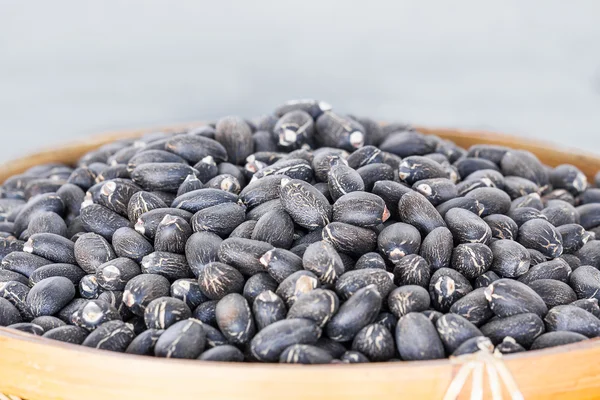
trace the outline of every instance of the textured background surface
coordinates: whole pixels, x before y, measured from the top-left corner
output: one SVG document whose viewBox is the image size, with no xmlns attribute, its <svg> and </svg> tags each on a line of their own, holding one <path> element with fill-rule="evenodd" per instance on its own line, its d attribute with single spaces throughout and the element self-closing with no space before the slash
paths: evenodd
<svg viewBox="0 0 600 400">
<path fill-rule="evenodd" d="M 3 144 L 0 159 L 7 159 L 41 147 L 104 130 L 145 126 L 181 121 L 216 118 L 225 114 L 249 116 L 265 113 L 287 98 L 316 97 L 332 103 L 337 110 L 389 120 L 400 120 L 437 126 L 490 129 L 539 138 L 600 152 L 600 30 L 598 1 L 506 1 L 494 4 L 476 1 L 371 1 L 358 7 L 346 1 L 304 0 L 300 2 L 268 1 L 125 1 L 81 2 L 74 0 L 26 2 L 0 1 L 0 133 Z"/>
</svg>

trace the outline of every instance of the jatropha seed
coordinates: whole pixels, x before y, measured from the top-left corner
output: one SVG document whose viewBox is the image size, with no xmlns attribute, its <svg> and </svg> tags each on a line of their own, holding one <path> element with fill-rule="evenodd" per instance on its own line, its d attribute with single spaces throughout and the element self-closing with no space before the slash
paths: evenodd
<svg viewBox="0 0 600 400">
<path fill-rule="evenodd" d="M 185 130 L 148 133 L 135 140 L 121 139 L 85 154 L 72 165 L 54 163 L 35 166 L 0 184 L 0 325 L 53 340 L 130 354 L 215 362 L 269 362 L 312 364 L 427 360 L 472 353 L 483 347 L 507 354 L 571 344 L 600 336 L 600 174 L 588 177 L 574 165 L 545 166 L 532 152 L 479 143 L 468 149 L 401 123 L 381 125 L 368 118 L 345 115 L 319 100 L 293 100 L 276 107 L 273 112 L 254 120 L 233 116 Z"/>
</svg>

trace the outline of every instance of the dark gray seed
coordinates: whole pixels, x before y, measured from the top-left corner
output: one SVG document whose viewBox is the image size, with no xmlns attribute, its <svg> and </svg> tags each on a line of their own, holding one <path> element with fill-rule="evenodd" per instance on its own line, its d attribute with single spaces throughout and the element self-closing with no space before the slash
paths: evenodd
<svg viewBox="0 0 600 400">
<path fill-rule="evenodd" d="M 361 176 L 357 171 L 341 162 L 336 162 L 329 171 L 327 179 L 329 192 L 332 199 L 336 201 L 341 197 L 349 193 L 356 192 L 361 192 L 365 190 L 365 185 Z"/>
<path fill-rule="evenodd" d="M 456 188 L 458 196 L 464 196 L 475 190 L 479 189 L 490 188 L 495 188 L 493 183 L 489 178 L 484 177 L 479 179 L 470 179 L 460 182 L 456 184 Z"/>
<path fill-rule="evenodd" d="M 25 251 L 25 242 L 20 240 L 16 240 L 11 236 L 7 238 L 0 238 L 0 261 L 6 256 L 13 252 L 18 252 Z"/>
<path fill-rule="evenodd" d="M 533 313 L 543 317 L 548 312 L 548 308 L 542 298 L 531 288 L 523 283 L 508 279 L 501 279 L 492 283 L 485 291 L 485 296 L 489 303 L 489 306 L 496 316 L 503 318 L 518 314 Z"/>
<path fill-rule="evenodd" d="M 141 215 L 150 211 L 157 209 L 164 208 L 168 207 L 166 203 L 157 195 L 151 192 L 139 191 L 132 195 L 128 204 L 127 213 L 129 220 L 133 223 L 135 223 Z"/>
<path fill-rule="evenodd" d="M 364 184 L 364 190 L 368 191 L 372 191 L 376 182 L 380 181 L 395 180 L 395 172 L 393 168 L 387 164 L 383 163 L 375 163 L 373 164 L 369 164 L 359 168 L 356 171 L 362 180 Z"/>
<path fill-rule="evenodd" d="M 131 279 L 127 284 L 123 293 L 123 303 L 135 314 L 140 317 L 144 315 L 147 305 L 153 300 L 157 298 L 170 295 L 170 286 L 169 282 L 165 277 L 155 274 L 142 274 Z"/>
<path fill-rule="evenodd" d="M 273 279 L 268 273 L 262 272 L 249 277 L 244 286 L 242 294 L 251 305 L 257 296 L 261 293 L 268 290 L 275 291 L 278 286 L 278 282 Z"/>
<path fill-rule="evenodd" d="M 562 200 L 567 202 L 572 205 L 575 205 L 575 199 L 573 195 L 572 195 L 567 191 L 563 189 L 557 189 L 548 193 L 543 196 L 542 200 L 545 201 L 556 199 Z"/>
<path fill-rule="evenodd" d="M 78 292 L 80 296 L 86 299 L 96 299 L 99 295 L 104 289 L 99 286 L 95 274 L 90 274 L 83 277 L 80 281 L 78 287 Z"/>
<path fill-rule="evenodd" d="M 556 167 L 550 172 L 549 177 L 550 182 L 555 189 L 565 189 L 574 195 L 576 195 L 586 190 L 588 186 L 588 182 L 585 174 L 576 167 L 568 164 L 563 164 Z"/>
<path fill-rule="evenodd" d="M 280 175 L 275 175 L 273 176 L 268 176 L 256 181 L 250 183 L 239 193 L 239 199 L 250 209 L 271 200 L 278 199 L 280 195 L 280 190 L 283 179 L 290 179 Z"/>
<path fill-rule="evenodd" d="M 257 221 L 261 218 L 266 214 L 273 211 L 281 211 L 285 212 L 283 205 L 279 199 L 270 200 L 257 206 L 250 210 L 246 214 L 246 220 L 253 220 Z"/>
<path fill-rule="evenodd" d="M 54 315 L 70 302 L 75 296 L 75 289 L 72 282 L 67 278 L 59 276 L 54 276 L 42 280 L 36 284 L 28 293 L 26 299 L 26 303 L 33 317 L 45 315 Z"/>
<path fill-rule="evenodd" d="M 61 186 L 65 181 L 61 180 L 42 178 L 38 178 L 31 181 L 27 183 L 23 192 L 25 198 L 28 200 L 38 195 L 46 193 L 55 193 Z"/>
<path fill-rule="evenodd" d="M 300 230 L 295 231 L 295 233 L 300 233 L 304 235 L 294 241 L 293 246 L 301 245 L 304 244 L 308 245 L 318 241 L 322 240 L 322 229 L 317 229 L 317 230 L 305 232 Z"/>
<path fill-rule="evenodd" d="M 579 216 L 575 208 L 570 204 L 561 200 L 549 200 L 546 207 L 541 212 L 551 224 L 557 227 L 562 225 L 579 223 Z"/>
<path fill-rule="evenodd" d="M 105 207 L 98 204 L 92 204 L 82 208 L 80 216 L 82 224 L 87 231 L 96 233 L 110 240 L 115 231 L 120 228 L 129 226 L 129 220 L 125 218 Z"/>
<path fill-rule="evenodd" d="M 229 343 L 223 334 L 216 328 L 212 326 L 204 324 L 203 328 L 206 334 L 206 344 L 209 349 L 215 347 L 229 344 Z"/>
<path fill-rule="evenodd" d="M 7 270 L 1 270 L 0 268 L 0 282 L 4 282 L 15 281 L 26 285 L 30 284 L 28 278 L 24 275 L 20 274 L 20 273 Z"/>
<path fill-rule="evenodd" d="M 86 337 L 82 344 L 83 346 L 112 351 L 120 352 L 124 352 L 134 338 L 135 334 L 128 324 L 118 320 L 112 320 L 104 323 Z"/>
<path fill-rule="evenodd" d="M 508 336 L 503 339 L 501 343 L 498 344 L 496 348 L 500 353 L 505 354 L 512 354 L 526 351 L 526 349 L 521 345 L 513 338 L 510 336 Z"/>
<path fill-rule="evenodd" d="M 134 171 L 136 167 L 146 164 L 155 163 L 179 163 L 183 165 L 187 165 L 186 160 L 176 154 L 164 150 L 164 146 L 162 149 L 149 149 L 145 149 L 141 150 L 128 161 L 127 168 L 130 174 Z M 173 140 L 180 140 L 178 135 Z"/>
<path fill-rule="evenodd" d="M 496 164 L 499 164 L 506 153 L 511 150 L 510 148 L 497 145 L 477 144 L 470 147 L 467 153 L 469 157 L 482 158 L 490 161 Z"/>
<path fill-rule="evenodd" d="M 466 243 L 459 245 L 454 249 L 452 259 L 452 268 L 456 270 L 469 279 L 473 279 L 487 271 L 491 266 L 493 259 L 493 254 L 489 247 L 481 243 Z"/>
<path fill-rule="evenodd" d="M 429 309 L 431 301 L 428 291 L 421 286 L 413 285 L 405 285 L 392 290 L 387 297 L 387 304 L 391 312 L 398 318 L 412 312 L 420 312 Z"/>
<path fill-rule="evenodd" d="M 333 358 L 337 359 L 341 357 L 347 350 L 345 345 L 341 343 L 332 340 L 326 337 L 321 337 L 314 345 L 319 348 L 320 348 L 328 352 Z"/>
<path fill-rule="evenodd" d="M 549 181 L 548 172 L 540 162 L 535 155 L 530 152 L 522 150 L 512 150 L 506 152 L 502 159 L 500 164 L 502 172 L 505 176 L 518 176 L 529 180 L 542 187 L 548 185 Z"/>
<path fill-rule="evenodd" d="M 386 312 L 381 312 L 378 316 L 375 321 L 375 323 L 382 325 L 392 333 L 393 333 L 398 320 L 392 313 Z"/>
<path fill-rule="evenodd" d="M 481 287 L 474 290 L 455 302 L 450 309 L 451 313 L 459 315 L 463 317 L 476 326 L 480 326 L 490 320 L 494 315 L 493 311 L 490 308 L 487 300 L 485 296 L 485 292 L 486 288 Z"/>
<path fill-rule="evenodd" d="M 335 249 L 339 252 L 347 254 L 351 256 L 359 256 L 365 253 L 373 251 L 376 247 L 377 243 L 377 235 L 371 230 L 340 222 L 331 222 L 322 230 L 322 239 L 332 244 Z"/>
<path fill-rule="evenodd" d="M 278 147 L 287 150 L 299 149 L 304 144 L 312 142 L 315 130 L 314 122 L 312 116 L 302 109 L 297 109 L 286 113 L 274 124 L 272 131 L 272 136 Z"/>
<path fill-rule="evenodd" d="M 94 171 L 87 167 L 80 167 L 73 170 L 73 171 L 67 180 L 67 183 L 76 185 L 85 191 L 95 184 L 96 174 Z"/>
<path fill-rule="evenodd" d="M 138 264 L 133 260 L 126 258 L 117 258 L 97 267 L 96 274 L 97 281 L 99 286 L 106 290 L 116 290 L 120 291 L 124 289 L 128 281 L 136 276 L 141 274 L 141 270 Z"/>
<path fill-rule="evenodd" d="M 447 352 L 451 354 L 458 349 L 460 345 L 469 339 L 482 336 L 481 331 L 473 324 L 465 318 L 456 314 L 446 314 L 439 318 L 436 323 L 437 332 Z"/>
<path fill-rule="evenodd" d="M 578 206 L 576 209 L 579 215 L 580 220 L 580 224 L 586 229 L 591 229 L 596 227 L 600 225 L 600 203 L 591 203 Z M 16 223 L 15 226 L 16 229 Z"/>
<path fill-rule="evenodd" d="M 405 223 L 395 223 L 386 227 L 379 235 L 377 239 L 379 251 L 392 263 L 398 263 L 404 256 L 411 254 L 418 254 L 421 243 L 421 235 L 415 227 Z"/>
<path fill-rule="evenodd" d="M 226 162 L 222 162 L 218 165 L 219 175 L 227 174 L 235 177 L 241 186 L 242 187 L 246 186 L 247 181 L 243 169 L 239 166 Z"/>
<path fill-rule="evenodd" d="M 499 214 L 493 214 L 485 217 L 484 220 L 490 228 L 492 233 L 492 238 L 507 240 L 516 240 L 518 233 L 518 225 L 509 217 L 505 215 Z"/>
<path fill-rule="evenodd" d="M 336 293 L 344 300 L 349 298 L 362 289 L 370 285 L 375 285 L 379 294 L 385 299 L 394 288 L 393 279 L 393 275 L 384 270 L 378 269 L 358 269 L 360 270 L 349 271 L 340 276 L 335 286 Z"/>
<path fill-rule="evenodd" d="M 238 195 L 218 189 L 205 188 L 183 194 L 175 199 L 170 207 L 181 209 L 192 213 L 196 213 L 207 208 L 225 203 L 236 203 L 238 200 Z"/>
<path fill-rule="evenodd" d="M 455 184 L 451 180 L 444 178 L 434 178 L 432 179 L 427 179 L 418 181 L 413 184 L 413 189 L 425 196 L 435 207 L 458 196 L 458 192 Z"/>
<path fill-rule="evenodd" d="M 259 294 L 255 299 L 252 306 L 253 313 L 257 329 L 257 331 L 261 331 L 266 327 L 276 322 L 286 318 L 286 307 L 284 301 L 271 290 L 266 290 Z"/>
<path fill-rule="evenodd" d="M 433 308 L 439 311 L 448 312 L 451 306 L 458 300 L 474 289 L 466 278 L 457 271 L 447 268 L 440 268 L 432 275 L 429 287 L 429 292 Z"/>
<path fill-rule="evenodd" d="M 123 302 L 123 291 L 104 291 L 99 294 L 97 300 L 103 301 L 111 305 L 116 308 L 120 315 L 122 320 L 126 320 L 130 319 L 134 316 Z"/>
<path fill-rule="evenodd" d="M 158 357 L 184 359 L 193 359 L 198 358 L 205 348 L 206 344 L 206 334 L 203 328 L 203 323 L 195 319 L 187 319 L 176 323 L 172 325 L 160 335 L 154 346 L 154 355 Z"/>
<path fill-rule="evenodd" d="M 22 322 L 22 318 L 20 314 L 18 309 L 8 300 L 6 298 L 0 297 L 0 326 L 7 326 Z"/>
<path fill-rule="evenodd" d="M 189 174 L 184 181 L 179 187 L 177 191 L 177 196 L 180 196 L 186 193 L 196 190 L 202 189 L 204 186 L 201 181 L 195 174 Z M 197 165 L 195 167 L 198 171 L 198 175 L 202 177 L 207 183 L 210 179 L 215 176 L 211 175 L 203 174 L 203 172 L 206 172 L 206 169 L 199 170 L 205 163 L 201 166 Z M 210 164 L 214 169 L 214 173 L 218 172 L 216 164 Z"/>
<path fill-rule="evenodd" d="M 469 211 L 458 208 L 448 210 L 444 218 L 449 229 L 453 235 L 455 242 L 460 243 L 487 243 L 491 237 L 491 229 L 479 216 Z"/>
<path fill-rule="evenodd" d="M 600 240 L 590 240 L 581 248 L 575 254 L 580 260 L 582 265 L 590 265 L 596 268 L 600 268 Z"/>
<path fill-rule="evenodd" d="M 102 185 L 96 202 L 101 205 L 123 216 L 128 216 L 128 207 L 130 200 L 135 193 L 141 191 L 140 187 L 128 180 L 114 180 L 106 182 Z"/>
<path fill-rule="evenodd" d="M 150 329 L 166 329 L 179 321 L 187 319 L 191 317 L 191 311 L 187 305 L 183 301 L 170 297 L 161 297 L 151 301 L 147 306 L 144 315 L 144 319 L 146 326 Z"/>
<path fill-rule="evenodd" d="M 600 334 L 600 320 L 591 313 L 581 308 L 570 305 L 560 305 L 550 309 L 544 319 L 547 331 L 566 331 L 578 333 L 590 338 L 598 337 Z"/>
<path fill-rule="evenodd" d="M 577 300 L 571 303 L 572 306 L 575 306 L 583 309 L 591 313 L 598 318 L 600 318 L 600 308 L 598 304 L 598 300 L 594 298 L 589 298 L 591 299 L 583 299 Z"/>
<path fill-rule="evenodd" d="M 142 235 L 133 229 L 126 227 L 117 229 L 113 235 L 112 242 L 116 256 L 128 258 L 138 263 L 141 262 L 144 257 L 154 252 L 154 248 L 150 242 Z M 76 241 L 76 257 L 78 246 Z"/>
<path fill-rule="evenodd" d="M 489 352 L 493 352 L 494 346 L 488 338 L 483 336 L 478 336 L 465 340 L 452 354 L 452 356 L 457 357 L 461 355 L 470 354 L 478 352 L 483 349 L 487 349 Z"/>
<path fill-rule="evenodd" d="M 191 278 L 193 274 L 184 255 L 168 252 L 156 251 L 142 258 L 141 267 L 142 273 L 147 274 L 156 274 L 161 275 L 172 281 L 183 278 Z"/>
<path fill-rule="evenodd" d="M 117 151 L 113 154 L 107 159 L 107 164 L 112 165 L 125 164 L 137 153 L 143 149 L 133 144 L 126 147 L 124 147 Z"/>
<path fill-rule="evenodd" d="M 423 196 L 416 192 L 411 192 L 402 196 L 398 204 L 398 212 L 401 221 L 414 226 L 420 231 L 422 235 L 426 235 L 436 228 L 446 226 L 444 220 L 432 204 Z"/>
<path fill-rule="evenodd" d="M 316 130 L 317 134 L 315 138 L 320 147 L 328 146 L 343 149 L 348 151 L 352 151 L 361 147 L 365 144 L 365 140 L 366 132 L 364 127 L 359 123 L 345 116 L 329 111 L 324 111 L 316 120 Z"/>
<path fill-rule="evenodd" d="M 164 331 L 160 330 L 153 329 L 149 329 L 136 336 L 127 348 L 125 352 L 129 354 L 152 356 L 154 355 L 154 348 L 157 341 Z"/>
<path fill-rule="evenodd" d="M 185 246 L 188 239 L 192 233 L 192 229 L 186 220 L 180 217 L 170 215 L 166 215 L 158 225 L 155 233 L 154 246 L 155 251 L 166 252 L 181 254 L 185 253 Z M 192 224 L 194 224 L 195 218 L 192 218 Z"/>
<path fill-rule="evenodd" d="M 456 208 L 461 208 L 472 212 L 480 216 L 484 211 L 484 207 L 477 200 L 470 198 L 462 197 L 458 197 L 447 201 L 439 205 L 436 209 L 442 218 L 445 217 L 446 213 L 451 209 Z"/>
<path fill-rule="evenodd" d="M 313 171 L 309 162 L 303 159 L 293 158 L 288 159 L 282 159 L 269 166 L 264 167 L 255 172 L 252 181 L 258 180 L 271 175 L 283 175 L 291 179 L 296 179 L 309 182 L 313 180 Z"/>
<path fill-rule="evenodd" d="M 198 359 L 203 361 L 222 362 L 240 362 L 244 361 L 244 354 L 240 350 L 233 346 L 224 344 L 207 350 L 202 353 Z"/>
<path fill-rule="evenodd" d="M 42 211 L 33 215 L 30 220 L 27 230 L 29 236 L 39 233 L 51 233 L 67 237 L 67 226 L 61 216 L 53 212 L 46 211 Z"/>
<path fill-rule="evenodd" d="M 328 182 L 328 174 L 330 169 L 336 162 L 347 163 L 346 159 L 348 156 L 348 152 L 337 148 L 323 147 L 314 151 L 313 156 L 312 165 L 317 181 L 324 182 Z"/>
<path fill-rule="evenodd" d="M 530 257 L 530 265 L 533 266 L 547 261 L 548 259 L 540 252 L 536 250 L 532 249 L 526 249 L 529 253 Z"/>
<path fill-rule="evenodd" d="M 594 298 L 600 301 L 600 271 L 595 267 L 584 265 L 572 272 L 569 279 L 569 283 L 579 299 L 590 298 Z"/>
<path fill-rule="evenodd" d="M 505 176 L 504 185 L 504 190 L 513 200 L 522 196 L 532 193 L 538 193 L 540 189 L 538 185 L 530 180 L 521 177 L 515 176 Z"/>
<path fill-rule="evenodd" d="M 238 178 L 230 174 L 220 174 L 206 182 L 206 187 L 221 190 L 235 194 L 239 194 L 242 188 L 242 184 Z"/>
<path fill-rule="evenodd" d="M 417 155 L 404 158 L 400 164 L 399 169 L 399 176 L 400 180 L 410 185 L 416 184 L 415 182 L 427 179 L 440 178 L 447 178 L 448 174 L 442 165 L 431 159 Z"/>
<path fill-rule="evenodd" d="M 361 148 L 350 154 L 347 160 L 349 167 L 356 169 L 366 165 L 375 163 L 379 163 L 383 162 L 383 155 L 380 149 L 374 146 L 368 145 Z"/>
<path fill-rule="evenodd" d="M 401 318 L 398 322 L 396 329 L 395 336 L 397 348 L 401 358 L 406 361 L 425 360 L 444 358 L 445 356 L 444 346 L 433 323 L 427 317 L 420 313 L 409 313 Z"/>
<path fill-rule="evenodd" d="M 328 241 L 319 241 L 308 246 L 303 257 L 303 268 L 315 274 L 322 284 L 334 284 L 337 280 L 344 272 L 344 266 L 340 257 L 334 247 Z"/>
<path fill-rule="evenodd" d="M 531 350 L 538 350 L 542 349 L 570 344 L 582 341 L 588 339 L 587 337 L 581 334 L 575 332 L 565 331 L 558 331 L 554 332 L 550 332 L 543 334 L 536 338 L 536 339 L 531 346 Z"/>
<path fill-rule="evenodd" d="M 83 270 L 76 265 L 70 264 L 48 264 L 37 269 L 29 276 L 29 284 L 32 286 L 44 279 L 55 276 L 62 276 L 70 280 L 74 285 L 78 285 L 80 281 L 86 274 Z"/>
<path fill-rule="evenodd" d="M 385 270 L 386 268 L 385 260 L 378 253 L 374 252 L 370 252 L 364 254 L 357 260 L 355 265 L 355 269 L 380 269 Z"/>
<path fill-rule="evenodd" d="M 352 350 L 357 351 L 363 354 L 371 361 L 375 362 L 386 361 L 394 357 L 395 353 L 394 339 L 392 333 L 382 325 L 375 323 L 366 326 L 357 333 L 352 343 Z"/>
<path fill-rule="evenodd" d="M 216 317 L 219 328 L 228 341 L 235 344 L 245 344 L 249 342 L 255 334 L 255 325 L 250 307 L 246 299 L 241 294 L 233 293 L 222 298 L 218 303 L 216 307 Z"/>
<path fill-rule="evenodd" d="M 579 258 L 574 255 L 570 254 L 563 254 L 560 258 L 564 261 L 568 263 L 572 270 L 573 270 L 577 269 L 580 265 L 581 267 L 581 262 Z"/>
<path fill-rule="evenodd" d="M 436 143 L 428 138 L 428 137 L 418 132 L 404 128 L 402 132 L 397 130 L 391 131 L 379 146 L 382 151 L 386 151 L 401 157 L 406 157 L 416 155 L 423 155 L 435 152 L 436 148 Z M 385 131 L 385 126 L 383 128 Z"/>
<path fill-rule="evenodd" d="M 512 201 L 510 209 L 513 210 L 517 208 L 525 207 L 529 207 L 534 208 L 540 211 L 544 209 L 544 204 L 539 194 L 537 193 L 531 193 L 517 198 Z"/>
<path fill-rule="evenodd" d="M 44 329 L 39 326 L 35 324 L 27 322 L 22 322 L 18 323 L 7 326 L 7 328 L 17 330 L 38 336 L 42 336 L 44 332 L 43 330 Z"/>
<path fill-rule="evenodd" d="M 594 203 L 600 203 L 600 189 L 596 188 L 588 188 L 577 197 L 577 204 L 581 205 L 585 204 Z M 575 203 L 567 201 L 572 205 Z"/>
<path fill-rule="evenodd" d="M 341 356 L 340 357 L 340 361 L 345 364 L 363 363 L 367 363 L 370 361 L 369 360 L 366 356 L 361 353 L 357 351 L 347 351 Z"/>
<path fill-rule="evenodd" d="M 403 184 L 389 180 L 377 181 L 373 186 L 372 193 L 383 199 L 389 211 L 390 215 L 394 217 L 398 215 L 398 203 L 401 197 L 405 194 L 413 191 L 411 188 Z"/>
<path fill-rule="evenodd" d="M 268 362 L 276 362 L 287 347 L 296 344 L 315 344 L 321 334 L 321 330 L 314 322 L 304 319 L 285 319 L 271 324 L 259 332 L 252 340 L 250 344 L 251 355 L 259 361 Z"/>
<path fill-rule="evenodd" d="M 292 274 L 280 283 L 276 291 L 276 294 L 283 299 L 288 307 L 291 307 L 298 298 L 320 286 L 320 284 L 316 276 L 311 272 L 305 270 L 301 270 Z"/>
<path fill-rule="evenodd" d="M 1 268 L 7 272 L 13 272 L 21 274 L 27 278 L 37 269 L 45 265 L 52 264 L 52 262 L 42 257 L 23 252 L 12 252 L 4 257 L 1 263 Z"/>
<path fill-rule="evenodd" d="M 560 281 L 567 283 L 572 270 L 568 264 L 563 260 L 559 258 L 537 264 L 529 269 L 529 271 L 519 277 L 518 280 L 528 285 L 534 281 L 541 279 L 550 279 Z"/>
<path fill-rule="evenodd" d="M 229 235 L 230 238 L 238 238 L 251 239 L 252 234 L 256 226 L 257 222 L 256 220 L 247 220 L 236 227 Z"/>
<path fill-rule="evenodd" d="M 273 246 L 265 242 L 248 239 L 236 238 L 227 238 L 219 245 L 218 255 L 219 261 L 223 262 L 236 268 L 243 274 L 249 276 L 259 272 L 264 272 L 264 267 L 259 260 L 265 253 L 273 248 Z"/>
<path fill-rule="evenodd" d="M 92 331 L 96 329 L 104 323 L 113 320 L 121 320 L 121 316 L 118 310 L 114 306 L 107 302 L 99 300 L 90 300 L 81 308 L 74 312 L 71 318 L 73 324 L 88 331 Z"/>
<path fill-rule="evenodd" d="M 43 328 L 44 332 L 47 332 L 52 329 L 57 328 L 61 326 L 65 326 L 67 324 L 57 317 L 49 316 L 39 316 L 30 322 Z M 1 303 L 7 300 L 3 299 L 0 302 Z M 19 319 L 20 322 L 20 316 Z"/>
<path fill-rule="evenodd" d="M 68 217 L 72 218 L 78 216 L 80 212 L 81 204 L 84 200 L 85 196 L 85 192 L 77 185 L 67 183 L 67 184 L 62 185 L 60 189 L 56 193 L 61 199 L 65 207 L 65 213 Z"/>
<path fill-rule="evenodd" d="M 313 345 L 295 344 L 285 349 L 282 353 L 279 359 L 280 363 L 301 364 L 328 364 L 332 361 L 332 357 L 327 351 Z"/>
<path fill-rule="evenodd" d="M 539 316 L 533 313 L 527 313 L 525 314 L 519 314 L 504 318 L 500 318 L 494 319 L 481 327 L 480 329 L 484 336 L 486 336 L 496 345 L 502 342 L 505 337 L 509 336 L 514 339 L 517 343 L 528 349 L 537 337 L 545 332 L 544 323 Z"/>
<path fill-rule="evenodd" d="M 48 194 L 43 194 L 32 199 L 26 204 L 21 207 L 14 208 L 14 211 L 19 211 L 14 222 L 14 226 L 15 234 L 20 235 L 27 227 L 31 219 L 37 212 L 44 211 L 54 212 L 60 215 L 62 215 L 64 211 L 64 204 L 59 196 L 54 193 L 46 193 Z"/>
<path fill-rule="evenodd" d="M 78 265 L 85 271 L 92 274 L 96 272 L 97 267 L 117 257 L 110 243 L 103 237 L 95 233 L 86 233 L 79 237 L 75 243 L 74 248 L 74 255 Z"/>
<path fill-rule="evenodd" d="M 197 173 L 198 171 L 186 164 L 169 162 L 165 163 L 146 163 L 136 167 L 131 174 L 131 179 L 145 190 L 150 191 L 163 191 L 176 193 L 179 187 L 185 180 L 188 175 Z"/>
<path fill-rule="evenodd" d="M 270 276 L 276 281 L 280 283 L 289 276 L 295 272 L 300 271 L 303 267 L 302 262 L 302 258 L 287 250 L 275 248 L 265 253 L 260 259 L 261 264 L 266 268 Z"/>
<path fill-rule="evenodd" d="M 226 150 L 228 155 L 228 161 L 234 164 L 239 164 L 245 160 L 254 150 L 254 143 L 252 137 L 252 131 L 248 124 L 242 119 L 238 117 L 230 116 L 221 119 L 217 122 L 215 136 L 216 141 L 220 143 Z"/>
<path fill-rule="evenodd" d="M 365 228 L 374 227 L 384 222 L 389 218 L 390 214 L 383 200 L 379 197 L 373 194 L 364 192 L 354 192 L 342 196 L 333 204 L 333 220 L 337 222 L 341 222 Z"/>
<path fill-rule="evenodd" d="M 501 278 L 494 272 L 492 271 L 487 271 L 487 272 L 474 279 L 474 288 L 484 288 L 488 286 L 493 282 Z"/>
<path fill-rule="evenodd" d="M 455 162 L 454 165 L 456 167 L 461 178 L 467 177 L 477 171 L 484 170 L 499 170 L 499 169 L 495 162 L 482 158 L 465 157 Z"/>
<path fill-rule="evenodd" d="M 325 326 L 337 312 L 339 307 L 339 300 L 337 296 L 333 291 L 321 289 L 315 289 L 303 295 L 291 306 L 287 315 L 287 319 L 294 318 L 304 318 L 315 322 L 321 328 Z"/>
<path fill-rule="evenodd" d="M 209 300 L 199 305 L 193 312 L 193 318 L 197 319 L 208 325 L 215 327 L 217 326 L 216 317 L 215 315 L 216 305 L 219 302 L 216 300 Z"/>
<path fill-rule="evenodd" d="M 549 309 L 555 306 L 569 304 L 577 300 L 577 296 L 573 290 L 566 283 L 551 279 L 540 279 L 530 283 L 529 285 L 543 300 Z"/>
<path fill-rule="evenodd" d="M 453 249 L 453 237 L 451 232 L 445 227 L 440 227 L 435 229 L 434 229 L 423 239 L 420 250 L 420 254 L 434 270 L 449 266 Z"/>
<path fill-rule="evenodd" d="M 499 240 L 489 244 L 493 254 L 493 261 L 490 270 L 503 277 L 515 278 L 525 273 L 529 270 L 530 260 L 530 255 L 526 248 L 520 244 L 511 240 Z"/>
<path fill-rule="evenodd" d="M 198 162 L 205 157 L 210 156 L 217 161 L 227 161 L 228 158 L 226 149 L 217 141 L 201 135 L 178 135 L 171 138 L 165 143 L 164 147 L 167 151 L 175 154 L 193 164 Z"/>
<path fill-rule="evenodd" d="M 416 255 L 408 255 L 400 259 L 395 265 L 393 270 L 394 278 L 394 283 L 400 286 L 407 285 L 416 285 L 427 288 L 429 284 L 431 273 L 431 268 L 427 262 L 423 257 Z"/>
<path fill-rule="evenodd" d="M 202 303 L 209 299 L 202 293 L 199 285 L 196 279 L 179 279 L 174 282 L 171 286 L 170 291 L 170 296 L 177 299 L 181 300 L 192 310 Z"/>
<path fill-rule="evenodd" d="M 325 327 L 325 331 L 328 337 L 339 342 L 345 342 L 353 339 L 360 330 L 366 326 L 374 322 L 378 315 L 382 304 L 382 296 L 380 295 L 376 285 L 368 285 L 355 292 L 346 302 L 342 303 L 338 311 Z"/>
<path fill-rule="evenodd" d="M 547 257 L 551 258 L 555 258 L 561 255 L 563 251 L 562 240 L 560 233 L 547 221 L 540 219 L 526 221 L 519 229 L 519 234 L 518 239 L 519 243 L 528 248 L 531 248 L 539 251 Z"/>
<path fill-rule="evenodd" d="M 331 220 L 332 208 L 327 200 L 321 193 L 308 183 L 298 180 L 288 180 L 286 179 L 282 181 L 281 194 L 281 200 L 285 209 L 295 222 L 299 225 L 308 229 L 313 230 L 327 225 Z"/>
<path fill-rule="evenodd" d="M 422 312 L 422 314 L 426 316 L 429 320 L 435 324 L 440 317 L 444 315 L 444 314 L 438 311 L 434 310 L 427 310 Z"/>
<path fill-rule="evenodd" d="M 192 234 L 186 243 L 185 255 L 191 270 L 196 277 L 197 277 L 204 266 L 210 262 L 219 261 L 218 252 L 221 244 L 223 240 L 217 235 L 209 232 L 199 232 Z"/>
<path fill-rule="evenodd" d="M 509 211 L 511 203 L 510 197 L 502 190 L 495 188 L 478 188 L 470 192 L 465 196 L 468 198 L 472 198 L 478 201 L 483 206 L 484 210 L 481 214 L 482 218 L 493 214 L 504 214 Z"/>
<path fill-rule="evenodd" d="M 294 223 L 286 211 L 274 209 L 276 210 L 269 211 L 258 220 L 252 234 L 251 239 L 269 243 L 274 246 L 280 248 L 289 249 L 293 243 Z M 230 212 L 229 218 L 233 217 Z"/>
</svg>

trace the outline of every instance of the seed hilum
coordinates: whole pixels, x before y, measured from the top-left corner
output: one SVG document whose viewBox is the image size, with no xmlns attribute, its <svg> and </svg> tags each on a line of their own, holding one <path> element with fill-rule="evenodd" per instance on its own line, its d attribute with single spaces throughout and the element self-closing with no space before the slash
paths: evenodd
<svg viewBox="0 0 600 400">
<path fill-rule="evenodd" d="M 508 353 L 565 345 L 600 336 L 600 188 L 600 174 L 591 182 L 575 165 L 545 166 L 529 151 L 482 144 L 466 149 L 403 124 L 380 125 L 367 118 L 344 115 L 318 100 L 293 100 L 276 107 L 273 113 L 253 120 L 230 116 L 209 124 L 175 132 L 148 133 L 140 138 L 118 140 L 90 152 L 73 165 L 43 164 L 7 179 L 0 189 L 0 325 L 56 340 L 100 349 L 159 357 L 222 361 L 271 362 L 311 364 L 425 360 L 475 352 L 483 345 Z"/>
</svg>

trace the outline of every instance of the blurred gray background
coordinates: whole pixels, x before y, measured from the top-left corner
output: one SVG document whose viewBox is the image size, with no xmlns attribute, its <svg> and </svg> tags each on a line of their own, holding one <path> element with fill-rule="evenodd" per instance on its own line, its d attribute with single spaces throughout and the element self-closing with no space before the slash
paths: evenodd
<svg viewBox="0 0 600 400">
<path fill-rule="evenodd" d="M 538 138 L 570 146 L 600 151 L 600 4 L 597 0 L 564 2 L 547 0 L 489 2 L 473 1 L 347 1 L 305 0 L 296 2 L 256 0 L 240 1 L 114 1 L 88 2 L 73 0 L 31 1 L 0 1 L 0 133 L 2 140 L 0 159 L 7 159 L 33 150 L 105 130 L 149 126 L 237 114 L 249 117 L 266 113 L 286 99 L 312 97 L 331 102 L 338 111 L 436 126 L 489 129 Z"/>
</svg>

